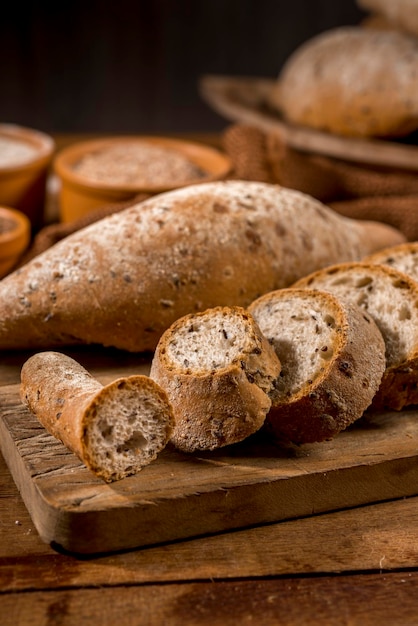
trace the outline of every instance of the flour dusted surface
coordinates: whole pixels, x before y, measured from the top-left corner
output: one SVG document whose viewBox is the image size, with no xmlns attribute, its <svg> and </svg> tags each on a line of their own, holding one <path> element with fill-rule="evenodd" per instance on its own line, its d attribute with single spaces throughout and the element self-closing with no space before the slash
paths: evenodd
<svg viewBox="0 0 418 626">
<path fill-rule="evenodd" d="M 242 181 L 199 184 L 161 194 L 102 220 L 67 237 L 0 282 L 0 347 L 30 347 L 96 343 L 136 351 L 154 350 L 162 332 L 183 315 L 216 306 L 247 306 L 263 293 L 286 286 L 308 273 L 333 262 L 357 259 L 373 250 L 361 224 L 341 217 L 317 201 L 299 192 L 268 184 Z"/>
<path fill-rule="evenodd" d="M 394 136 L 407 134 L 417 128 L 418 106 L 417 85 L 418 44 L 417 39 L 401 32 L 358 27 L 341 27 L 326 31 L 306 42 L 289 58 L 281 73 L 277 94 L 272 96 L 273 105 L 275 96 L 285 117 L 293 122 L 343 135 L 360 136 Z"/>
</svg>

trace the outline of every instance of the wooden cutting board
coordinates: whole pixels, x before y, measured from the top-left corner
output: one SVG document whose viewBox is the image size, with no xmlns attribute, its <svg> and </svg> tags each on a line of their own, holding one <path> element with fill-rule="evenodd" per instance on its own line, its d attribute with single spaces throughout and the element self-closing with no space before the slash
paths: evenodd
<svg viewBox="0 0 418 626">
<path fill-rule="evenodd" d="M 167 448 L 153 464 L 146 467 L 137 475 L 109 485 L 103 483 L 81 464 L 61 443 L 50 436 L 20 402 L 17 363 L 10 369 L 0 365 L 0 447 L 40 536 L 52 545 L 74 553 L 91 554 L 121 550 L 321 513 L 333 510 L 418 494 L 418 411 L 408 411 L 363 418 L 353 427 L 329 442 L 284 448 L 274 447 L 260 437 L 211 453 L 186 455 Z M 120 376 L 150 371 L 147 363 L 135 365 L 133 360 L 123 366 L 116 359 L 103 362 L 92 353 L 83 353 L 89 358 L 83 363 L 104 384 Z"/>
</svg>

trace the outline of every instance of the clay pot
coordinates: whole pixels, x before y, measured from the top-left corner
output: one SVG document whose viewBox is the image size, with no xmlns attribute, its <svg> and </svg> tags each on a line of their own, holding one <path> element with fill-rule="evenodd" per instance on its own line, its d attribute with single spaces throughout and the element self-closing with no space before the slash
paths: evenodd
<svg viewBox="0 0 418 626">
<path fill-rule="evenodd" d="M 54 171 L 60 181 L 60 218 L 62 222 L 70 222 L 82 217 L 91 211 L 107 204 L 129 200 L 141 193 L 154 194 L 159 193 L 199 182 L 208 182 L 225 178 L 231 169 L 231 164 L 228 158 L 219 151 L 203 144 L 160 137 L 147 137 L 127 136 L 123 137 L 112 137 L 76 143 L 64 149 L 54 159 Z M 149 144 L 160 148 L 176 152 L 185 157 L 202 171 L 199 177 L 175 181 L 167 179 L 166 183 L 159 178 L 158 182 L 154 183 L 150 180 L 136 184 L 112 182 L 108 180 L 97 181 L 79 173 L 74 169 L 86 155 L 97 154 L 120 144 L 131 146 Z"/>
</svg>

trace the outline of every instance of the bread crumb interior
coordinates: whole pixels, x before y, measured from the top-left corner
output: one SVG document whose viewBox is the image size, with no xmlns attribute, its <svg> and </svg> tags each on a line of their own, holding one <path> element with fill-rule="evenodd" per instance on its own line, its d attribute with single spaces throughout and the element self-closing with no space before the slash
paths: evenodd
<svg viewBox="0 0 418 626">
<path fill-rule="evenodd" d="M 167 358 L 178 370 L 186 372 L 190 369 L 200 372 L 218 370 L 226 367 L 242 353 L 249 340 L 248 333 L 248 323 L 241 315 L 217 311 L 208 316 L 196 317 L 190 320 L 190 323 L 178 328 L 165 349 Z"/>
<path fill-rule="evenodd" d="M 387 366 L 391 366 L 400 363 L 407 358 L 411 345 L 418 345 L 418 301 L 414 301 L 410 291 L 402 281 L 356 268 L 356 271 L 344 271 L 333 274 L 322 273 L 310 284 L 311 288 L 326 289 L 339 297 L 343 297 L 367 311 L 374 320 L 382 333 L 385 341 Z"/>
<path fill-rule="evenodd" d="M 306 298 L 299 301 L 294 294 L 290 300 L 278 300 L 262 306 L 252 312 L 264 334 L 273 346 L 282 364 L 282 368 L 278 390 L 278 397 L 285 398 L 296 394 L 306 386 L 311 384 L 326 368 L 333 357 L 337 331 L 335 317 L 322 309 L 314 303 L 307 303 Z"/>
<path fill-rule="evenodd" d="M 159 397 L 150 395 L 149 391 L 141 391 L 138 387 L 128 386 L 122 384 L 114 389 L 112 394 L 107 394 L 105 402 L 98 402 L 92 405 L 91 412 L 91 418 L 87 426 L 86 440 L 90 457 L 94 464 L 116 478 L 134 473 L 143 466 L 155 459 L 159 451 L 166 445 L 167 435 L 167 421 L 163 416 L 167 417 L 168 409 Z"/>
</svg>

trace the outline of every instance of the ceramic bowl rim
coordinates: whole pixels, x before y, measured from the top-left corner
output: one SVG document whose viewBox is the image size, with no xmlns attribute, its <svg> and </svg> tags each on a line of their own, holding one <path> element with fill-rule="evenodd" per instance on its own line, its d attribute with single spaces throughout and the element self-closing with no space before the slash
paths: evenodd
<svg viewBox="0 0 418 626">
<path fill-rule="evenodd" d="M 62 149 L 54 158 L 53 167 L 55 174 L 63 181 L 81 190 L 103 192 L 123 192 L 135 194 L 143 192 L 158 193 L 198 183 L 209 182 L 225 178 L 231 170 L 232 165 L 230 159 L 219 150 L 203 143 L 160 136 L 138 135 L 116 135 L 78 142 Z M 183 180 L 179 184 L 171 185 L 133 185 L 97 182 L 74 172 L 72 167 L 83 155 L 98 149 L 124 142 L 122 143 L 148 143 L 177 150 L 192 161 L 208 171 L 208 175 L 198 179 Z"/>
<path fill-rule="evenodd" d="M 0 137 L 5 137 L 13 139 L 17 139 L 36 146 L 37 153 L 32 158 L 21 163 L 17 163 L 5 166 L 0 166 L 0 177 L 6 177 L 12 174 L 22 172 L 43 166 L 51 160 L 55 147 L 55 142 L 53 138 L 47 134 L 38 130 L 17 125 L 18 124 L 0 124 Z"/>
</svg>

